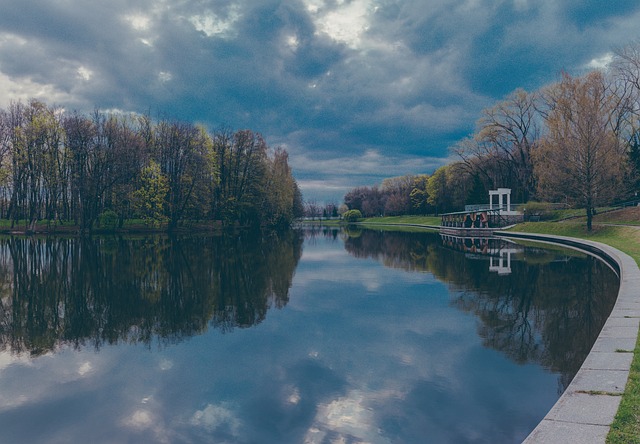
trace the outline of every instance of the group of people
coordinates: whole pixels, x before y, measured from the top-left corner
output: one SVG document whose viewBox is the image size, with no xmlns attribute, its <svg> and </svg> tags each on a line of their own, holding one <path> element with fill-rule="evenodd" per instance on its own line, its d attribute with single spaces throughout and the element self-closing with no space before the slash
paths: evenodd
<svg viewBox="0 0 640 444">
<path fill-rule="evenodd" d="M 489 219 L 487 211 L 477 213 L 473 212 L 467 213 L 451 214 L 442 216 L 442 226 L 446 227 L 469 228 L 489 228 Z"/>
</svg>

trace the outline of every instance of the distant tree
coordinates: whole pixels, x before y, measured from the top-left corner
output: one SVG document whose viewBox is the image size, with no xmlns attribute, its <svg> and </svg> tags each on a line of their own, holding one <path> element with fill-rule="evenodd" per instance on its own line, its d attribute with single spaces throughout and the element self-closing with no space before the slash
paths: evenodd
<svg viewBox="0 0 640 444">
<path fill-rule="evenodd" d="M 323 215 L 323 217 L 328 218 L 337 217 L 338 215 L 338 209 L 337 204 L 336 204 L 332 202 L 325 204 L 325 205 L 322 211 Z"/>
<path fill-rule="evenodd" d="M 344 203 L 351 209 L 358 209 L 365 217 L 380 216 L 384 214 L 385 201 L 386 197 L 377 186 L 369 187 L 364 186 L 360 187 L 356 187 L 345 194 Z"/>
<path fill-rule="evenodd" d="M 428 179 L 425 191 L 427 195 L 427 202 L 431 205 L 435 207 L 436 215 L 447 210 L 451 198 L 450 193 L 449 178 L 450 166 L 441 166 Z"/>
<path fill-rule="evenodd" d="M 362 218 L 363 217 L 362 213 L 358 210 L 357 209 L 355 210 L 350 210 L 346 211 L 343 215 L 343 219 L 348 222 L 355 222 Z"/>
<path fill-rule="evenodd" d="M 428 200 L 429 196 L 427 189 L 428 185 L 429 177 L 428 175 L 419 175 L 414 177 L 411 191 L 409 195 L 411 203 L 412 211 L 413 213 L 422 214 L 427 214 L 432 208 Z"/>
<path fill-rule="evenodd" d="M 402 176 L 384 179 L 381 185 L 380 190 L 384 204 L 383 214 L 389 216 L 405 214 L 410 214 L 412 211 L 411 196 L 411 192 L 414 186 L 415 176 L 411 175 Z"/>
<path fill-rule="evenodd" d="M 375 187 L 368 188 L 367 192 L 364 196 L 361 213 L 366 217 L 371 217 L 380 216 L 384 214 L 385 201 L 384 196 L 380 191 L 378 187 L 374 186 Z"/>
<path fill-rule="evenodd" d="M 362 212 L 362 205 L 369 191 L 369 187 L 357 187 L 350 190 L 345 194 L 344 199 L 344 204 L 350 209 L 356 209 Z"/>
<path fill-rule="evenodd" d="M 313 219 L 319 218 L 322 213 L 322 209 L 320 205 L 316 201 L 312 199 L 312 200 L 307 201 L 305 205 L 305 213 L 306 217 Z"/>
<path fill-rule="evenodd" d="M 294 187 L 293 206 L 292 210 L 294 219 L 299 219 L 304 217 L 304 205 L 303 196 L 301 191 L 296 181 L 294 179 Z"/>
<path fill-rule="evenodd" d="M 284 228 L 288 227 L 294 218 L 294 200 L 297 186 L 291 172 L 291 169 L 288 163 L 288 153 L 283 148 L 277 148 L 272 159 L 268 159 L 265 177 L 263 208 L 263 213 L 261 219 L 263 224 L 275 227 Z"/>
</svg>

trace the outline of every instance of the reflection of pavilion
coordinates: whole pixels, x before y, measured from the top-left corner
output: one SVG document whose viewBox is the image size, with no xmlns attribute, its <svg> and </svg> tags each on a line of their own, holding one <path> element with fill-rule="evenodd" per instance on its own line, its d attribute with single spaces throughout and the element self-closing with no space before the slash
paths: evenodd
<svg viewBox="0 0 640 444">
<path fill-rule="evenodd" d="M 507 248 L 499 250 L 499 256 L 491 256 L 490 261 L 489 272 L 496 272 L 500 275 L 505 275 L 511 273 L 511 255 L 518 252 L 518 250 L 514 248 Z"/>
<path fill-rule="evenodd" d="M 475 238 L 454 236 L 441 233 L 442 242 L 445 247 L 459 251 L 464 252 L 469 259 L 480 259 L 489 258 L 489 272 L 498 272 L 498 275 L 507 275 L 511 273 L 511 255 L 520 252 L 524 248 L 504 238 L 488 237 L 481 237 Z"/>
</svg>

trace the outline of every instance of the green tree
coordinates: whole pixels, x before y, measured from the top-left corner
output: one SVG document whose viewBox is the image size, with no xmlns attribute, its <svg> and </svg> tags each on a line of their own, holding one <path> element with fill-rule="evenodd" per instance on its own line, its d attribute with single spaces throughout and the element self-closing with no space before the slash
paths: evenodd
<svg viewBox="0 0 640 444">
<path fill-rule="evenodd" d="M 288 228 L 294 217 L 294 201 L 296 190 L 296 185 L 288 163 L 288 154 L 285 149 L 277 148 L 272 159 L 268 159 L 268 166 L 265 176 L 265 183 L 264 190 L 265 196 L 262 209 L 263 213 L 262 217 L 263 223 L 273 227 Z"/>
<path fill-rule="evenodd" d="M 170 190 L 168 180 L 162 172 L 158 163 L 153 160 L 151 160 L 148 166 L 143 168 L 140 180 L 142 186 L 132 193 L 132 199 L 135 210 L 145 221 L 148 225 L 157 226 L 167 222 L 168 218 L 165 213 L 165 207 L 168 194 Z"/>
<path fill-rule="evenodd" d="M 266 180 L 268 146 L 261 135 L 250 130 L 243 130 L 232 133 L 227 130 L 221 130 L 214 136 L 214 148 L 219 169 L 219 184 L 215 191 L 214 216 L 226 225 L 232 225 L 236 223 L 243 225 L 257 225 L 260 221 L 262 199 L 264 198 L 264 187 Z"/>
<path fill-rule="evenodd" d="M 449 188 L 449 181 L 448 179 L 450 167 L 448 166 L 442 166 L 437 169 L 428 179 L 426 187 L 427 198 L 427 202 L 435 207 L 436 215 L 446 210 L 447 206 L 450 201 Z"/>
<path fill-rule="evenodd" d="M 419 175 L 414 178 L 413 185 L 412 189 L 410 193 L 410 198 L 413 211 L 419 214 L 427 214 L 430 208 L 430 203 L 428 202 L 429 196 L 427 189 L 429 179 L 429 175 Z"/>
<path fill-rule="evenodd" d="M 154 133 L 154 148 L 152 155 L 159 164 L 162 172 L 168 180 L 169 192 L 167 203 L 167 209 L 169 221 L 168 230 L 174 230 L 185 214 L 195 195 L 194 191 L 204 182 L 209 183 L 211 166 L 209 153 L 212 148 L 212 143 L 210 138 L 203 129 L 187 123 L 163 121 L 156 125 Z"/>
</svg>

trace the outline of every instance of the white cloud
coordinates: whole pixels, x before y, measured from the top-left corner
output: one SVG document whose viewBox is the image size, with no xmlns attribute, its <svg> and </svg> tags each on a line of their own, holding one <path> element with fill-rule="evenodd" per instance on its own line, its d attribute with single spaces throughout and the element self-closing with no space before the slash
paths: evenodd
<svg viewBox="0 0 640 444">
<path fill-rule="evenodd" d="M 159 366 L 160 370 L 164 371 L 169 370 L 173 368 L 174 364 L 171 360 L 166 359 L 162 359 L 159 364 Z"/>
<path fill-rule="evenodd" d="M 3 350 L 0 354 L 0 371 L 1 371 L 10 366 L 16 364 L 27 366 L 31 365 L 31 360 L 27 356 L 17 355 Z"/>
<path fill-rule="evenodd" d="M 91 80 L 93 76 L 93 71 L 83 66 L 80 66 L 77 70 L 78 77 L 82 80 L 87 81 Z"/>
<path fill-rule="evenodd" d="M 313 0 L 307 2 L 307 9 L 311 12 L 317 31 L 325 34 L 337 42 L 343 43 L 354 49 L 360 48 L 363 42 L 363 34 L 369 30 L 370 24 L 370 14 L 375 12 L 374 0 L 353 0 L 349 2 L 338 2 L 336 7 L 332 9 L 327 8 L 325 2 Z"/>
<path fill-rule="evenodd" d="M 81 364 L 78 370 L 78 374 L 81 376 L 85 376 L 85 375 L 93 370 L 93 368 L 90 362 L 89 363 L 88 361 Z"/>
<path fill-rule="evenodd" d="M 376 423 L 373 410 L 368 404 L 371 394 L 354 390 L 346 396 L 334 400 L 327 404 L 321 406 L 317 414 L 314 424 L 307 432 L 305 436 L 305 443 L 320 443 L 327 442 L 326 438 L 329 432 L 333 435 L 332 442 L 336 443 L 343 442 L 351 442 L 355 438 L 362 442 L 371 442 L 382 443 L 391 442 L 378 434 L 376 429 L 370 426 Z"/>
<path fill-rule="evenodd" d="M 196 15 L 190 17 L 189 20 L 196 30 L 203 32 L 206 36 L 211 37 L 230 38 L 235 36 L 235 32 L 234 27 L 238 21 L 242 16 L 238 5 L 232 5 L 229 12 L 225 18 L 221 17 L 210 11 L 204 14 Z"/>
<path fill-rule="evenodd" d="M 222 426 L 226 426 L 236 436 L 241 428 L 241 422 L 230 409 L 223 405 L 218 405 L 208 404 L 203 410 L 199 410 L 194 413 L 190 421 L 192 425 L 202 427 L 210 431 L 212 431 Z"/>
<path fill-rule="evenodd" d="M 149 411 L 140 409 L 135 411 L 129 416 L 123 420 L 123 424 L 128 427 L 133 429 L 142 430 L 150 428 L 154 422 L 153 414 Z"/>
<path fill-rule="evenodd" d="M 609 67 L 613 60 L 613 53 L 609 52 L 600 57 L 592 59 L 587 65 L 587 69 L 605 69 Z"/>
<path fill-rule="evenodd" d="M 173 79 L 173 75 L 170 72 L 166 71 L 162 71 L 158 73 L 158 80 L 162 83 L 166 83 L 172 80 Z"/>
<path fill-rule="evenodd" d="M 0 73 L 0 89 L 3 93 L 0 96 L 0 107 L 7 107 L 10 102 L 21 100 L 25 102 L 32 98 L 39 99 L 51 104 L 58 103 L 77 103 L 76 98 L 68 93 L 58 89 L 54 84 L 45 84 L 34 81 L 29 78 L 13 78 L 1 72 Z"/>
<path fill-rule="evenodd" d="M 125 21 L 127 21 L 134 30 L 139 31 L 145 31 L 149 29 L 151 24 L 151 18 L 143 14 L 138 13 L 132 14 L 124 16 Z"/>
</svg>

